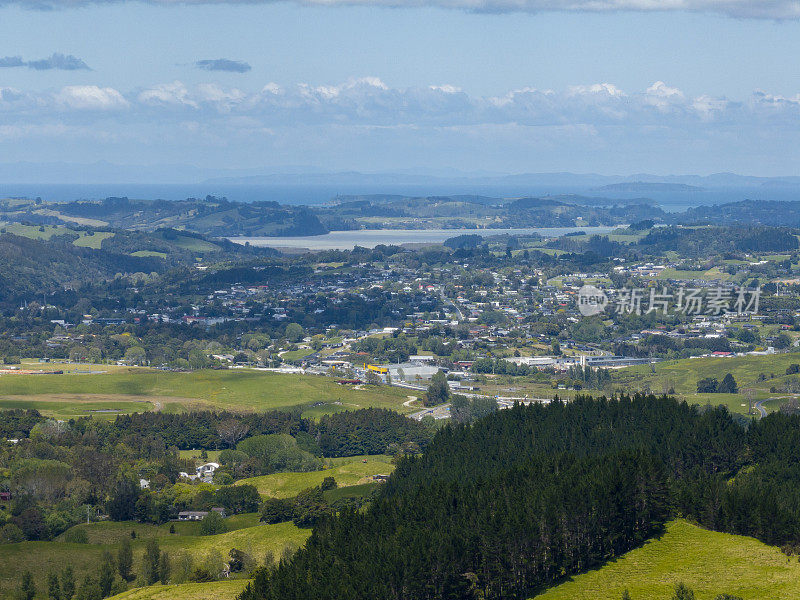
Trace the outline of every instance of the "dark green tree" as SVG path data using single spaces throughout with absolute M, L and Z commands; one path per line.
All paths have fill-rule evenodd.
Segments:
M 153 585 L 159 581 L 159 567 L 161 554 L 158 542 L 155 538 L 149 538 L 146 543 L 145 547 L 145 551 L 142 564 L 143 571 L 142 575 L 144 580 L 147 585 Z
M 58 576 L 54 571 L 48 574 L 47 584 L 48 586 L 48 600 L 61 600 L 62 596 L 61 589 Z
M 130 538 L 124 538 L 118 551 L 117 556 L 117 568 L 120 576 L 124 581 L 129 582 L 133 580 L 134 576 L 132 572 L 133 560 L 132 544 Z
M 720 383 L 717 389 L 718 393 L 727 393 L 734 394 L 738 392 L 738 386 L 732 374 L 728 372 L 725 376 Z
M 450 389 L 444 372 L 440 370 L 435 374 L 432 377 L 424 399 L 424 404 L 427 406 L 433 406 L 445 403 L 450 399 Z
M 23 574 L 21 582 L 17 592 L 17 596 L 18 600 L 34 600 L 36 593 L 36 589 L 31 572 L 26 570 Z
M 87 575 L 79 587 L 75 595 L 75 600 L 102 600 L 103 596 L 98 581 L 89 575 Z
M 166 551 L 162 551 L 159 558 L 158 573 L 160 582 L 165 585 L 169 583 L 170 578 L 171 574 L 171 564 L 169 555 Z
M 98 582 L 102 595 L 104 598 L 110 595 L 114 581 L 115 573 L 115 567 L 113 555 L 108 551 L 103 552 L 102 560 L 98 574 Z
M 718 393 L 719 383 L 716 378 L 705 378 L 697 381 L 697 393 Z
M 74 575 L 72 567 L 68 565 L 63 571 L 61 577 L 61 595 L 63 600 L 71 600 L 75 594 L 76 589 Z
M 212 510 L 203 518 L 200 524 L 200 535 L 214 535 L 227 532 L 227 527 L 221 515 L 217 512 Z

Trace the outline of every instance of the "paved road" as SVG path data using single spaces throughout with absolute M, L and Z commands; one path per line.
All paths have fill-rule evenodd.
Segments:
M 440 291 L 441 300 L 445 306 L 448 303 L 452 304 L 458 314 L 459 321 L 465 321 L 464 316 L 460 308 L 455 300 L 451 300 L 447 298 L 444 292 L 443 287 Z
M 765 400 L 760 400 L 755 402 L 754 407 L 758 410 L 760 414 L 760 418 L 764 418 L 768 414 L 766 410 L 762 405 Z

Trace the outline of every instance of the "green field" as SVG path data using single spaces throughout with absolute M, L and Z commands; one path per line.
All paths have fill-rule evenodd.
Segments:
M 204 240 L 188 236 L 178 236 L 178 238 L 174 240 L 168 240 L 174 245 L 187 250 L 200 253 L 217 252 L 221 250 L 220 246 Z
M 22 237 L 34 239 L 48 240 L 54 236 L 63 235 L 68 233 L 72 233 L 72 230 L 65 227 L 47 225 L 42 227 L 43 231 L 40 231 L 40 226 L 25 225 L 18 223 L 12 223 L 4 222 L 0 224 L 6 232 Z
M 202 450 L 196 449 L 191 450 L 179 450 L 180 458 L 185 459 L 189 459 L 194 458 L 199 464 Z M 208 461 L 213 462 L 218 462 L 219 455 L 221 451 L 219 450 L 207 450 L 206 453 L 208 457 Z
M 127 522 L 105 522 L 80 525 L 75 527 L 86 529 L 90 544 L 65 543 L 61 541 L 41 542 L 25 542 L 14 544 L 0 545 L 0 598 L 10 597 L 12 591 L 18 584 L 22 572 L 30 570 L 39 589 L 44 589 L 47 574 L 52 570 L 60 572 L 66 564 L 71 564 L 79 580 L 87 572 L 95 572 L 105 549 L 115 553 L 124 537 L 130 539 L 130 530 L 136 530 L 137 536 L 133 543 L 134 551 L 134 571 L 138 572 L 144 549 L 145 540 L 151 537 L 158 537 L 160 547 L 174 557 L 183 552 L 190 554 L 196 562 L 202 561 L 213 550 L 218 550 L 225 557 L 232 547 L 242 550 L 253 556 L 255 560 L 262 562 L 269 551 L 277 558 L 286 548 L 294 550 L 302 546 L 310 534 L 310 530 L 297 528 L 291 523 L 282 523 L 274 525 L 259 525 L 256 514 L 229 517 L 226 522 L 232 530 L 222 534 L 210 536 L 199 536 L 197 523 L 175 523 L 176 534 L 169 534 L 169 524 L 159 526 Z
M 351 457 L 344 459 L 335 459 L 331 467 L 323 470 L 304 473 L 278 473 L 239 480 L 237 484 L 253 484 L 263 496 L 278 498 L 286 498 L 293 497 L 303 490 L 320 485 L 325 477 L 334 477 L 340 487 L 354 486 L 371 482 L 373 475 L 383 474 L 388 476 L 394 469 L 394 465 L 390 463 L 391 458 L 383 455 L 377 456 Z
M 769 389 L 773 386 L 779 387 L 785 380 L 785 370 L 791 364 L 796 363 L 800 364 L 800 353 L 792 353 L 757 356 L 727 357 L 708 357 L 659 362 L 654 365 L 654 373 L 650 365 L 643 365 L 621 369 L 613 372 L 613 380 L 615 387 L 635 391 L 646 386 L 655 393 L 662 393 L 665 389 L 674 388 L 677 395 L 694 404 L 724 404 L 734 412 L 747 413 L 747 400 L 741 389 L 752 389 L 754 400 L 759 400 L 778 397 L 786 397 L 785 393 L 770 393 Z M 732 373 L 740 389 L 739 394 L 696 394 L 697 381 L 711 376 L 720 382 L 727 373 Z M 776 401 L 764 404 L 768 408 L 776 409 L 780 402 Z M 763 381 L 757 381 L 761 372 L 768 378 Z
M 93 232 L 93 235 L 86 234 L 79 238 L 72 243 L 76 246 L 92 248 L 93 249 L 100 249 L 103 241 L 116 235 L 112 232 Z
M 314 349 L 304 348 L 300 349 L 281 353 L 281 357 L 284 361 L 289 362 L 298 361 L 304 358 L 309 355 L 314 353 Z
M 132 253 L 131 252 L 131 256 L 138 257 L 145 257 L 143 258 L 155 257 L 165 259 L 167 255 L 166 253 L 155 251 L 145 250 L 136 251 Z
M 111 597 L 110 600 L 234 600 L 247 584 L 248 580 L 230 580 L 208 583 L 190 583 L 164 586 L 160 585 L 133 589 Z
M 711 600 L 719 594 L 727 593 L 749 600 L 793 600 L 800 597 L 800 564 L 796 558 L 788 559 L 778 548 L 767 546 L 752 538 L 707 531 L 681 520 L 670 522 L 664 534 L 598 569 L 571 578 L 567 581 L 536 596 L 535 600 L 619 600 L 627 587 L 633 600 L 670 600 L 675 583 L 682 582 L 695 590 L 697 600 Z
M 209 370 L 186 373 L 167 372 L 133 368 L 117 368 L 101 374 L 27 375 L 0 375 L 0 408 L 37 408 L 47 415 L 66 419 L 82 415 L 115 416 L 114 412 L 97 413 L 92 411 L 142 412 L 146 410 L 183 411 L 191 409 L 225 409 L 243 411 L 260 411 L 306 406 L 305 414 L 314 417 L 350 409 L 381 407 L 409 413 L 412 409 L 402 405 L 406 398 L 406 391 L 398 388 L 366 386 L 362 389 L 339 385 L 327 377 L 276 373 L 252 370 Z M 61 365 L 51 365 L 47 368 L 61 368 Z
M 670 268 L 665 269 L 658 275 L 657 279 L 664 279 L 687 280 L 694 279 L 717 280 L 727 280 L 732 276 L 716 267 L 710 269 L 703 271 L 696 271 L 678 270 Z

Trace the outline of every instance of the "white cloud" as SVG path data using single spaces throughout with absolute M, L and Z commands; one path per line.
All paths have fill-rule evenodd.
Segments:
M 428 87 L 432 90 L 439 91 L 445 93 L 452 94 L 457 93 L 463 90 L 459 87 L 446 84 L 442 85 L 432 85 Z
M 105 111 L 124 108 L 128 107 L 128 103 L 119 91 L 109 87 L 101 88 L 97 86 L 90 85 L 86 86 L 68 86 L 63 88 L 55 97 L 57 103 L 71 109 L 84 110 L 101 110 Z
M 0 86 L 0 150 L 7 151 L 1 140 L 31 140 L 28 149 L 36 149 L 46 137 L 67 141 L 71 130 L 81 139 L 94 138 L 110 145 L 128 142 L 147 146 L 145 152 L 165 146 L 175 149 L 174 161 L 199 152 L 210 156 L 217 148 L 241 147 L 242 159 L 252 160 L 261 153 L 293 160 L 323 161 L 324 156 L 352 156 L 352 161 L 375 159 L 380 156 L 419 156 L 424 147 L 434 162 L 436 156 L 468 161 L 489 151 L 522 164 L 528 154 L 549 160 L 561 153 L 569 160 L 599 161 L 598 152 L 608 161 L 631 160 L 636 166 L 647 157 L 662 157 L 664 148 L 673 147 L 674 166 L 689 156 L 687 148 L 702 149 L 720 161 L 741 143 L 744 157 L 747 139 L 773 139 L 777 143 L 763 144 L 764 152 L 775 152 L 774 160 L 800 160 L 795 149 L 800 138 L 800 94 L 782 95 L 759 91 L 746 98 L 733 100 L 708 94 L 690 95 L 660 80 L 643 89 L 622 89 L 611 82 L 591 83 L 556 91 L 529 86 L 488 96 L 476 96 L 448 84 L 397 89 L 372 76 L 321 86 L 313 83 L 283 86 L 271 82 L 253 92 L 214 83 L 187 86 L 178 80 L 128 92 L 97 86 L 69 86 L 57 91 L 35 92 Z M 744 162 L 719 167 L 733 169 Z M 360 158 L 350 150 L 362 148 Z
M 285 87 L 271 82 L 255 93 L 214 83 L 206 83 L 189 87 L 179 81 L 154 85 L 145 89 L 124 94 L 110 87 L 88 86 L 68 86 L 54 93 L 36 93 L 0 86 L 0 115 L 25 114 L 45 118 L 51 109 L 85 115 L 126 109 L 120 119 L 157 118 L 195 121 L 200 115 L 209 120 L 247 117 L 268 128 L 331 123 L 381 127 L 404 125 L 421 126 L 456 126 L 484 124 L 518 123 L 531 126 L 564 126 L 568 125 L 689 128 L 710 118 L 742 121 L 774 118 L 784 115 L 793 128 L 800 123 L 794 121 L 800 113 L 800 95 L 786 96 L 757 91 L 749 98 L 736 102 L 707 94 L 691 97 L 659 80 L 642 91 L 626 91 L 609 82 L 571 86 L 564 91 L 543 90 L 533 87 L 525 87 L 493 96 L 474 96 L 452 85 L 433 85 L 411 88 L 392 88 L 377 77 L 363 77 L 332 85 L 299 84 Z
M 649 95 L 664 98 L 683 98 L 683 93 L 677 88 L 667 86 L 663 81 L 657 81 L 646 89 L 646 93 Z
M 607 83 L 594 83 L 596 84 L 570 86 L 569 91 L 570 95 L 596 95 L 614 97 L 622 97 L 626 95 L 623 91 L 618 88 L 613 84 Z
M 715 113 L 721 113 L 728 107 L 728 101 L 721 98 L 715 98 L 708 95 L 701 95 L 692 101 L 691 107 L 699 114 L 705 118 L 711 117 Z
M 189 97 L 189 91 L 181 81 L 175 81 L 174 82 L 165 84 L 160 84 L 139 93 L 138 100 L 140 103 L 152 105 L 187 106 L 197 109 L 197 102 L 193 100 Z

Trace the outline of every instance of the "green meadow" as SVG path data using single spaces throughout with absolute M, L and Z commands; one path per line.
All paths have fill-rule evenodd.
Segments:
M 387 386 L 364 386 L 360 389 L 336 384 L 334 379 L 321 376 L 286 374 L 244 369 L 228 370 L 208 370 L 185 373 L 169 372 L 135 368 L 115 368 L 106 373 L 66 373 L 62 375 L 0 375 L 0 408 L 35 408 L 50 416 L 66 419 L 84 415 L 113 418 L 114 414 L 155 410 L 177 412 L 195 409 L 223 409 L 237 411 L 260 411 L 301 407 L 314 417 L 341 411 L 370 407 L 390 408 L 399 412 L 411 412 L 411 408 L 403 407 L 407 391 Z M 50 365 L 49 368 L 60 369 L 62 365 Z
M 173 585 L 159 585 L 133 589 L 111 597 L 110 600 L 234 600 L 247 584 L 248 580 L 229 580 L 224 581 L 205 583 L 189 583 Z
M 390 475 L 394 469 L 394 465 L 390 461 L 392 457 L 381 455 L 379 456 L 349 457 L 345 459 L 335 459 L 331 467 L 323 470 L 303 473 L 278 473 L 239 480 L 236 484 L 249 484 L 254 485 L 262 496 L 277 498 L 286 498 L 293 497 L 303 490 L 320 485 L 325 477 L 334 477 L 339 487 L 358 486 L 370 483 L 374 475 Z
M 680 519 L 668 524 L 663 535 L 597 569 L 576 576 L 535 596 L 534 600 L 619 600 L 624 590 L 628 590 L 632 600 L 670 600 L 676 582 L 682 582 L 694 589 L 697 600 L 713 600 L 717 595 L 726 593 L 748 600 L 794 600 L 800 597 L 800 564 L 797 557 L 788 558 L 777 548 L 766 545 L 752 538 L 707 531 Z
M 742 390 L 750 389 L 754 400 L 775 399 L 764 404 L 766 408 L 776 409 L 781 401 L 777 399 L 787 397 L 785 393 L 771 393 L 769 388 L 783 385 L 787 377 L 785 373 L 789 364 L 800 364 L 800 353 L 795 352 L 783 354 L 733 357 L 708 357 L 659 362 L 653 365 L 641 365 L 617 370 L 612 373 L 614 387 L 633 391 L 648 388 L 656 394 L 672 388 L 681 397 L 694 404 L 725 404 L 732 412 L 747 413 L 747 399 Z M 697 380 L 712 377 L 721 381 L 728 372 L 733 375 L 740 389 L 739 394 L 698 394 L 696 390 Z M 767 378 L 759 381 L 762 374 Z

